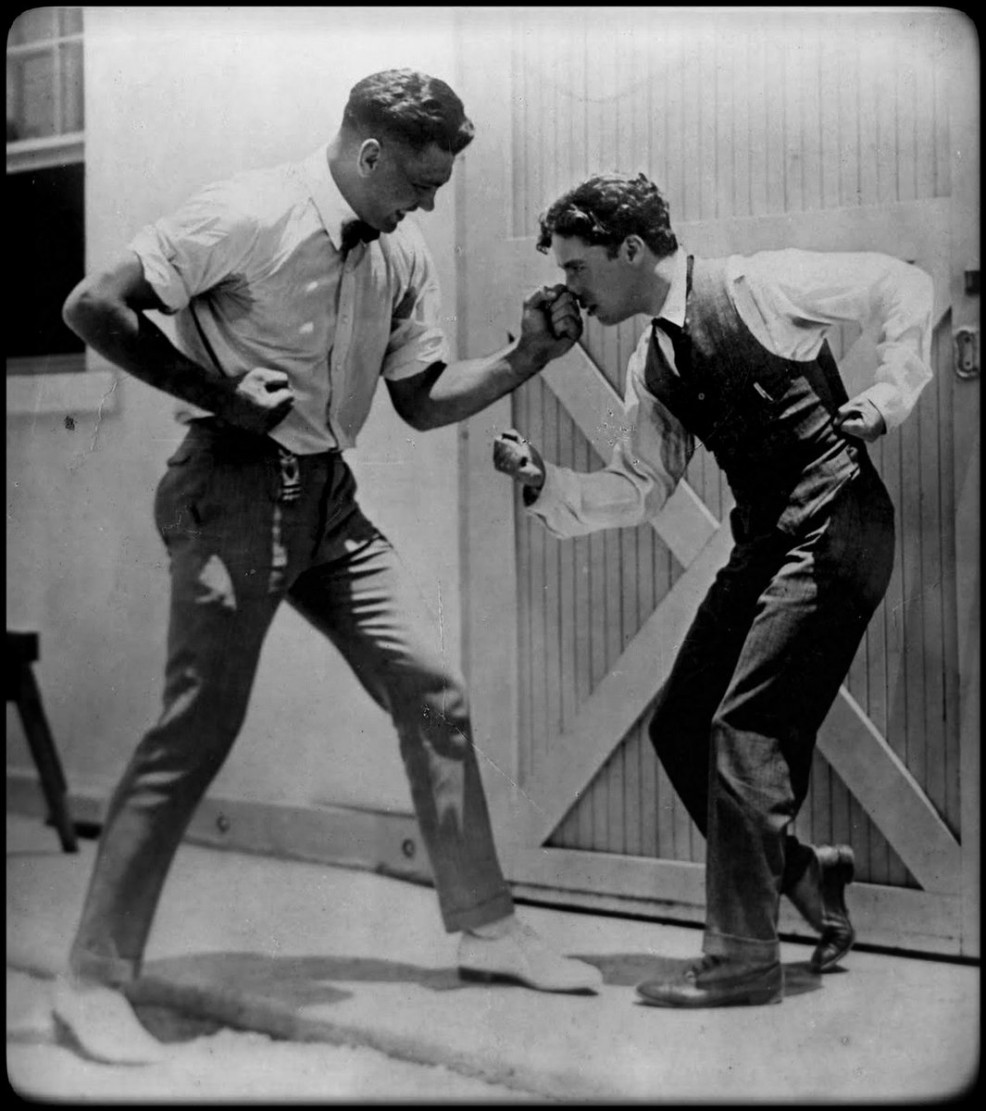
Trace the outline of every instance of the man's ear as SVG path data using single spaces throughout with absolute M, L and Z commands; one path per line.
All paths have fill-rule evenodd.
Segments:
M 368 138 L 363 141 L 358 152 L 357 166 L 360 176 L 367 177 L 371 175 L 379 163 L 381 152 L 381 144 L 376 138 Z
M 645 245 L 642 239 L 638 235 L 632 234 L 625 238 L 621 246 L 621 253 L 625 261 L 635 265 L 639 263 L 642 258 Z

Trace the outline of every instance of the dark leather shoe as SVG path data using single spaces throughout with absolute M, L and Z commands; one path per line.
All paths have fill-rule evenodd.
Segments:
M 783 975 L 780 962 L 758 965 L 706 955 L 678 976 L 662 981 L 658 980 L 641 983 L 636 990 L 644 1003 L 656 1006 L 691 1008 L 780 1003 L 783 997 Z
M 792 903 L 821 936 L 810 960 L 812 972 L 822 973 L 832 969 L 850 950 L 855 940 L 855 932 L 848 915 L 845 899 L 845 890 L 854 877 L 854 853 L 848 845 L 812 847 L 816 861 L 788 894 Z

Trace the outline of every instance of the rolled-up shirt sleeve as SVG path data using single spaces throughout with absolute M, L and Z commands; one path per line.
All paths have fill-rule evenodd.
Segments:
M 585 474 L 546 462 L 546 479 L 536 500 L 527 507 L 529 513 L 539 518 L 552 534 L 562 539 L 604 529 L 634 526 L 656 517 L 684 475 L 696 443 L 678 419 L 646 389 L 643 378 L 643 343 L 629 364 L 622 426 L 609 463 L 601 470 Z
M 382 370 L 383 377 L 390 380 L 403 379 L 419 373 L 435 363 L 449 363 L 448 341 L 441 326 L 442 300 L 440 286 L 434 262 L 419 232 L 415 231 L 410 234 L 413 248 L 410 253 L 408 270 L 401 295 L 393 310 L 391 330 Z
M 744 259 L 736 255 L 729 260 L 734 299 L 741 316 L 762 343 L 781 357 L 805 361 L 815 357 L 830 325 L 849 321 L 875 331 L 878 361 L 873 382 L 857 396 L 869 399 L 882 414 L 888 429 L 899 426 L 911 412 L 922 390 L 932 378 L 930 351 L 934 294 L 932 278 L 918 267 L 879 252 L 821 252 L 789 249 L 759 253 Z
M 145 277 L 169 313 L 173 313 L 187 306 L 193 297 L 218 285 L 243 270 L 245 260 L 258 235 L 257 222 L 246 214 L 227 182 L 205 188 L 187 201 L 172 214 L 140 229 L 129 245 L 141 261 Z

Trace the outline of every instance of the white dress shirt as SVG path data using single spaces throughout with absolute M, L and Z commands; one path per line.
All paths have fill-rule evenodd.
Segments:
M 879 361 L 874 383 L 857 396 L 868 398 L 882 414 L 888 430 L 897 427 L 912 410 L 922 389 L 931 380 L 930 351 L 934 286 L 929 275 L 911 264 L 878 253 L 827 253 L 788 249 L 727 258 L 726 268 L 729 294 L 741 319 L 762 346 L 786 360 L 805 361 L 815 359 L 830 325 L 849 321 L 877 328 Z M 647 327 L 628 363 L 622 431 L 608 466 L 594 473 L 581 473 L 546 462 L 546 478 L 539 496 L 527 508 L 557 537 L 571 537 L 602 529 L 637 525 L 658 513 L 684 474 L 695 447 L 694 437 L 646 387 L 644 372 L 652 330 Z M 673 260 L 671 284 L 654 333 L 668 363 L 677 374 L 671 340 L 659 325 L 662 317 L 681 327 L 685 321 L 687 254 L 680 248 Z
M 402 379 L 448 359 L 447 343 L 440 325 L 440 293 L 434 264 L 418 228 L 407 220 L 394 232 L 352 249 L 344 258 L 340 250 L 342 224 L 357 218 L 333 182 L 324 146 L 303 161 L 245 173 L 203 189 L 172 214 L 141 230 L 130 245 L 140 258 L 146 278 L 170 313 L 176 313 L 177 344 L 191 359 L 234 376 L 260 366 L 286 372 L 295 400 L 291 411 L 270 436 L 297 455 L 352 447 L 367 417 L 379 378 Z M 205 413 L 182 402 L 177 412 L 184 421 Z

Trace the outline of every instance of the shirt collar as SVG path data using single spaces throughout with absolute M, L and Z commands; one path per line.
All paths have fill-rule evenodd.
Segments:
M 684 327 L 686 315 L 687 277 L 687 253 L 683 248 L 679 247 L 672 260 L 671 273 L 671 283 L 659 316 L 657 320 L 667 320 L 681 328 Z
M 341 232 L 342 226 L 352 220 L 358 219 L 357 215 L 342 196 L 329 170 L 326 143 L 301 163 L 302 171 L 320 218 L 336 250 L 341 250 L 342 237 Z

